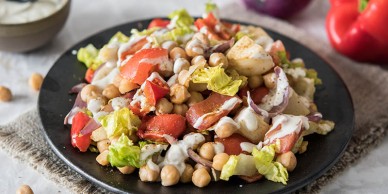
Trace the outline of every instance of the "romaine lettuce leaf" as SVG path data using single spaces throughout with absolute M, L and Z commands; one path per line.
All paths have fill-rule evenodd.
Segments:
M 218 66 L 215 67 L 210 67 L 202 69 L 197 69 L 191 76 L 193 82 L 196 83 L 206 83 L 208 89 L 213 91 L 224 95 L 233 96 L 238 92 L 240 85 L 242 85 L 244 79 L 243 78 L 244 76 L 235 75 L 236 71 L 232 77 L 227 75 L 222 67 Z
M 171 21 L 172 24 L 179 28 L 190 28 L 191 24 L 192 26 L 194 22 L 194 20 L 190 15 L 185 9 L 179 9 L 181 10 L 176 10 L 169 14 L 168 17 Z
M 220 179 L 228 181 L 231 176 L 236 175 L 253 176 L 257 174 L 258 174 L 256 168 L 255 169 L 255 164 L 253 156 L 244 154 L 239 154 L 238 156 L 234 155 L 230 156 L 228 161 L 227 162 L 223 167 L 221 172 Z
M 287 169 L 278 162 L 274 162 L 275 153 L 275 149 L 276 145 L 275 144 L 271 144 L 271 145 L 264 146 L 260 151 L 255 148 L 253 150 L 252 154 L 254 158 L 256 167 L 259 173 L 263 175 L 269 180 L 276 182 L 280 182 L 287 185 L 288 175 Z
M 78 50 L 77 54 L 77 58 L 78 60 L 86 65 L 86 67 L 91 68 L 94 70 L 96 70 L 102 63 L 103 62 L 98 60 L 98 56 L 99 50 L 96 48 L 95 48 L 93 44 L 89 44 L 85 47 L 83 47 Z
M 124 43 L 129 41 L 129 37 L 124 34 L 123 33 L 119 31 L 120 32 L 117 32 L 114 36 L 110 37 L 112 38 L 110 39 L 108 44 L 114 43 L 115 42 Z
M 206 3 L 205 6 L 205 12 L 208 13 L 212 12 L 218 9 L 217 5 L 214 3 L 210 1 Z
M 132 111 L 127 108 L 123 108 L 121 109 L 113 112 L 105 116 L 100 116 L 99 120 L 106 131 L 109 138 L 114 137 L 118 137 L 122 135 L 123 134 L 127 135 L 131 135 L 133 132 L 137 130 L 141 123 L 141 121 L 138 116 L 134 115 Z
M 122 167 L 130 165 L 131 166 L 138 168 L 140 168 L 143 162 L 140 159 L 141 150 L 139 146 L 134 146 L 132 142 L 125 134 L 121 134 L 120 138 L 115 142 L 109 146 L 109 149 L 108 160 L 111 165 L 117 167 Z

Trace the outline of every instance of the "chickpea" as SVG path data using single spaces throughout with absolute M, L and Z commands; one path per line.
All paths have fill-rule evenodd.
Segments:
M 201 157 L 211 161 L 215 155 L 215 152 L 214 147 L 212 142 L 207 142 L 205 143 L 201 146 L 199 150 L 199 154 Z
M 157 115 L 164 114 L 168 114 L 172 112 L 173 108 L 173 104 L 170 102 L 165 98 L 161 98 L 156 104 L 155 108 L 157 109 L 155 111 Z
M 118 88 L 119 88 L 121 80 L 123 79 L 121 75 L 119 74 L 118 74 L 114 77 L 113 82 L 113 84 Z
M 96 160 L 99 164 L 103 166 L 107 166 L 109 163 L 108 158 L 107 160 L 108 153 L 109 155 L 109 150 L 106 150 L 102 152 L 96 157 Z
M 288 151 L 288 152 L 280 154 L 276 159 L 276 161 L 280 163 L 290 172 L 294 170 L 297 164 L 297 161 L 295 156 L 293 152 L 292 151 Z
M 126 166 L 122 167 L 118 167 L 118 170 L 123 174 L 130 174 L 134 172 L 136 168 L 131 166 Z
M 234 124 L 227 122 L 224 123 L 216 128 L 215 131 L 215 132 L 219 138 L 225 138 L 231 136 L 237 129 L 237 128 Z
M 81 91 L 81 99 L 85 102 L 87 102 L 92 99 L 96 99 L 97 97 L 101 96 L 101 92 L 99 88 L 98 87 L 91 84 L 89 84 L 85 86 Z
M 187 88 L 189 87 L 190 79 L 190 74 L 188 70 L 182 70 L 178 75 L 178 83 L 181 85 L 185 86 Z
M 182 85 L 178 84 L 174 84 L 170 89 L 170 96 L 171 102 L 175 103 L 176 104 L 181 104 L 188 100 L 189 96 L 190 98 L 190 94 L 187 89 L 187 88 Z
M 205 58 L 203 58 L 205 57 L 201 55 L 199 56 L 195 56 L 191 61 L 191 65 L 197 65 L 201 67 L 205 67 L 207 66 L 207 62 Z
M 137 84 L 133 83 L 126 79 L 122 79 L 120 82 L 120 83 L 118 88 L 120 93 L 123 94 L 135 89 L 139 88 L 139 86 Z
M 0 86 L 0 102 L 4 102 L 11 101 L 12 97 L 12 93 L 10 89 L 6 87 L 2 86 Z
M 186 163 L 185 169 L 184 170 L 180 178 L 180 182 L 185 183 L 187 183 L 191 181 L 192 180 L 192 176 L 194 171 L 194 169 L 191 165 Z
M 162 43 L 161 47 L 168 50 L 168 52 L 169 52 L 174 48 L 178 46 L 178 44 L 174 41 L 166 41 Z
M 22 185 L 17 189 L 16 194 L 32 194 L 34 193 L 30 186 L 23 184 L 25 185 Z
M 253 89 L 258 87 L 262 85 L 264 81 L 263 82 L 263 77 L 260 75 L 255 75 L 257 76 L 252 76 L 248 77 L 248 84 L 249 88 Z
M 190 81 L 188 90 L 190 91 L 194 91 L 201 92 L 207 90 L 207 84 L 205 83 L 195 83 L 191 82 Z
M 114 99 L 112 98 L 118 97 L 120 96 L 120 92 L 118 88 L 113 84 L 110 84 L 102 91 L 102 95 L 109 99 Z
M 183 70 L 189 70 L 190 66 L 190 62 L 187 59 L 183 58 L 179 58 L 175 60 L 173 68 L 173 72 L 176 74 L 177 74 Z
M 97 143 L 97 147 L 100 153 L 104 152 L 104 151 L 109 149 L 110 144 L 111 144 L 109 140 L 101 140 L 103 141 L 98 141 Z
M 170 87 L 173 85 L 178 83 L 178 74 L 175 74 L 169 78 L 167 82 L 167 83 L 169 86 Z
M 298 151 L 299 154 L 301 154 L 305 152 L 306 150 L 307 152 L 308 141 L 303 141 Z
M 201 93 L 197 92 L 193 92 L 195 91 L 191 92 L 190 93 L 190 97 L 187 102 L 188 106 L 190 106 L 190 107 L 195 104 L 204 100 L 204 99 Z
M 213 166 L 213 168 L 219 171 L 221 171 L 223 167 L 229 159 L 229 155 L 225 153 L 218 153 L 220 154 L 216 154 L 213 158 L 212 168 Z
M 200 32 L 196 33 L 195 33 L 193 37 L 192 38 L 192 39 L 196 39 L 198 40 L 203 44 L 207 46 L 211 45 L 210 44 L 210 42 L 207 36 L 204 34 Z
M 172 113 L 173 112 L 175 114 L 179 114 L 183 116 L 185 116 L 186 113 L 188 109 L 188 106 L 185 104 L 174 104 L 173 109 Z
M 193 172 L 192 181 L 196 186 L 201 188 L 206 186 L 210 183 L 211 179 L 211 177 L 208 171 L 204 168 L 199 168 Z
M 148 165 L 143 165 L 145 166 L 140 167 L 139 172 L 139 177 L 141 181 L 146 182 L 153 182 L 157 181 L 160 173 L 159 170 L 155 170 L 151 169 Z
M 102 61 L 106 62 L 107 61 L 112 60 L 117 61 L 118 57 L 117 54 L 118 50 L 118 46 L 103 46 L 99 52 L 98 58 Z
M 276 83 L 275 79 L 276 77 L 277 76 L 273 73 L 269 73 L 265 75 L 264 74 L 263 79 L 264 83 L 267 88 L 271 89 L 275 87 Z
M 213 53 L 210 55 L 209 62 L 209 66 L 213 67 L 218 66 L 220 66 L 226 69 L 228 66 L 228 61 L 226 57 L 223 53 Z
M 178 59 L 179 58 L 183 58 L 187 59 L 188 58 L 186 53 L 185 50 L 180 47 L 176 47 L 172 49 L 169 53 L 170 58 L 174 60 L 174 61 Z
M 196 39 L 191 39 L 186 45 L 185 50 L 187 55 L 191 57 L 200 56 L 204 54 L 205 50 L 205 46 L 200 40 Z
M 163 167 L 161 171 L 161 182 L 163 186 L 170 186 L 174 185 L 178 183 L 180 179 L 180 174 L 178 170 L 175 166 L 171 165 L 167 165 Z
M 43 76 L 41 74 L 37 73 L 33 73 L 30 77 L 28 82 L 29 82 L 30 87 L 36 91 L 39 91 L 41 87 L 43 80 Z

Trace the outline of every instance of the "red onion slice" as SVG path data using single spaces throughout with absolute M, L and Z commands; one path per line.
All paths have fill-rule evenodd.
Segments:
M 173 144 L 177 143 L 177 139 L 170 135 L 166 134 L 163 135 L 163 136 L 170 145 Z
M 212 162 L 203 158 L 200 156 L 195 152 L 191 149 L 188 149 L 188 154 L 191 159 L 192 159 L 196 162 L 202 165 L 207 167 L 212 168 Z
M 279 114 L 284 111 L 288 104 L 290 91 L 288 81 L 284 72 L 280 67 L 275 67 L 274 72 L 275 70 L 276 78 L 276 83 L 279 84 L 284 84 L 287 86 L 282 88 L 277 86 L 276 88 L 271 91 L 269 95 L 273 94 L 271 95 L 273 96 L 267 96 L 265 97 L 272 98 L 279 98 L 279 96 L 274 96 L 277 95 L 281 95 L 282 100 L 281 103 L 273 106 L 271 108 L 269 111 L 267 111 L 254 103 L 250 95 L 249 90 L 247 94 L 248 105 L 258 114 L 262 116 L 267 120 Z M 271 103 L 273 103 L 273 99 Z
M 79 92 L 76 98 L 75 102 L 72 108 L 68 114 L 66 116 L 64 120 L 64 125 L 71 124 L 72 124 L 72 120 L 73 116 L 79 112 L 81 110 L 87 106 L 86 102 L 83 101 Z
M 310 113 L 310 114 L 305 117 L 307 117 L 309 121 L 315 122 L 319 122 L 322 118 L 323 117 L 321 113 L 319 112 L 313 112 L 315 113 Z
M 76 94 L 80 92 L 81 92 L 82 89 L 87 85 L 89 84 L 84 83 L 80 83 L 74 86 L 70 89 L 69 94 Z
M 269 116 L 269 114 L 266 110 L 262 109 L 256 105 L 252 99 L 249 90 L 247 93 L 247 99 L 249 107 L 253 109 L 257 114 L 265 118 L 266 120 Z
M 205 52 L 204 57 L 208 59 L 212 53 L 223 53 L 225 52 L 234 45 L 235 41 L 234 38 L 231 39 L 222 43 L 216 45 L 207 49 Z
M 86 135 L 92 133 L 92 132 L 102 126 L 100 125 L 102 124 L 98 123 L 95 119 L 90 119 L 89 121 L 80 132 L 81 135 Z

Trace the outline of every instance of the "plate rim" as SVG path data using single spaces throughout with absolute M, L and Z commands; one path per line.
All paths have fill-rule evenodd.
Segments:
M 334 160 L 330 161 L 330 163 L 323 168 L 319 169 L 315 174 L 309 174 L 307 177 L 296 182 L 292 186 L 287 186 L 270 193 L 276 193 L 293 192 L 307 185 L 312 183 L 320 177 L 321 177 L 341 159 L 345 152 L 354 134 L 355 128 L 355 119 L 354 102 L 348 87 L 345 83 L 343 79 L 330 61 L 323 57 L 308 46 L 302 43 L 290 36 L 285 34 L 263 26 L 259 24 L 226 18 L 221 20 L 246 25 L 250 25 L 263 28 L 264 30 L 290 39 L 316 55 L 319 59 L 323 61 L 328 68 L 332 71 L 344 87 L 342 88 L 345 90 L 350 102 L 352 115 L 351 116 L 351 125 L 348 129 L 351 135 L 341 148 L 341 151 Z M 42 125 L 41 129 L 43 133 L 44 137 L 50 148 L 64 163 L 64 165 L 68 166 L 77 173 L 81 175 L 93 184 L 101 187 L 115 193 L 129 193 L 122 190 L 102 181 L 86 172 L 66 158 L 60 151 L 48 135 L 45 128 L 42 116 L 42 110 L 40 105 L 41 93 L 40 91 L 38 98 L 38 102 L 37 104 L 39 119 Z M 142 19 L 132 20 L 104 28 L 81 39 L 63 51 L 59 57 L 55 61 L 47 73 L 48 74 L 52 71 L 59 60 L 68 52 L 73 50 L 79 44 L 110 30 L 127 25 L 139 23 L 147 23 L 153 19 L 158 18 L 166 18 L 164 17 L 150 17 Z

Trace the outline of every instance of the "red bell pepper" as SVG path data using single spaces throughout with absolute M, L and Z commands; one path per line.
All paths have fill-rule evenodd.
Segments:
M 85 126 L 89 121 L 91 118 L 86 114 L 82 112 L 78 112 L 73 118 L 72 120 L 71 135 L 71 142 L 73 146 L 73 147 L 77 147 L 81 152 L 86 152 L 91 142 L 91 138 L 90 137 L 92 133 L 81 135 L 80 132 Z
M 206 18 L 200 18 L 195 21 L 194 24 L 197 28 L 199 30 L 204 27 L 206 27 L 206 32 L 207 36 L 211 39 L 220 40 L 228 40 L 232 37 L 233 37 L 235 33 L 239 31 L 239 25 L 231 24 L 226 22 L 222 22 L 215 17 L 213 13 L 208 13 Z
M 155 27 L 159 27 L 163 28 L 167 27 L 170 23 L 170 20 L 165 20 L 158 18 L 156 18 L 152 20 L 148 26 L 148 29 Z
M 226 138 L 215 138 L 214 141 L 222 143 L 224 146 L 224 151 L 229 155 L 238 155 L 243 152 L 240 145 L 243 142 L 247 142 L 252 143 L 252 142 L 240 134 L 235 133 L 230 136 Z
M 88 83 L 92 83 L 90 82 L 92 81 L 94 76 L 95 70 L 91 69 L 93 68 L 88 68 L 85 74 L 85 79 Z
M 214 92 L 206 99 L 191 106 L 186 113 L 186 117 L 189 124 L 195 128 L 199 130 L 205 130 L 217 122 L 218 120 L 227 115 L 239 105 L 242 101 L 239 99 L 233 104 L 233 106 L 221 109 L 224 104 L 229 100 L 236 97 L 223 95 Z M 204 116 L 206 117 L 201 117 Z
M 128 79 L 134 83 L 141 85 L 149 76 L 155 68 L 156 65 L 166 60 L 170 60 L 168 58 L 168 50 L 160 48 L 151 48 L 149 49 L 143 49 L 137 52 L 133 55 L 133 57 L 126 61 L 124 61 L 125 64 L 121 67 L 120 72 L 121 76 L 126 79 Z
M 166 134 L 171 136 L 177 139 L 184 131 L 186 128 L 186 120 L 183 116 L 176 114 L 162 114 L 160 115 L 154 116 L 146 118 L 144 118 L 142 122 L 142 126 L 139 129 L 137 134 L 140 138 L 153 141 L 160 142 L 167 142 L 167 140 L 162 136 Z
M 132 55 L 141 49 L 144 45 L 148 43 L 147 39 L 145 38 L 143 38 L 134 43 L 125 51 L 121 53 L 120 58 L 121 60 L 125 60 L 125 59 L 128 55 Z
M 155 106 L 158 100 L 162 98 L 169 93 L 169 86 L 164 82 L 157 78 L 152 81 L 152 82 L 147 80 L 145 81 L 144 92 L 145 97 L 146 95 L 147 103 L 148 103 L 153 106 Z
M 382 64 L 388 64 L 388 27 L 387 23 L 388 19 L 388 0 L 330 0 L 332 7 L 327 16 L 326 23 L 326 27 L 330 42 L 337 51 L 355 60 L 365 62 L 370 62 Z M 360 5 L 367 5 L 365 6 L 358 6 Z

